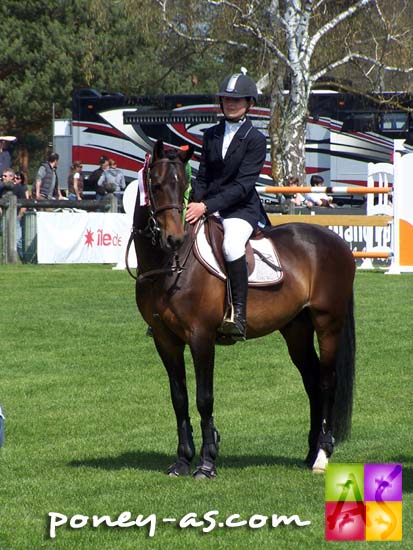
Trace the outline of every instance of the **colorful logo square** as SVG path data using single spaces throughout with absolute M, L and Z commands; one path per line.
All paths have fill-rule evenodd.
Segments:
M 365 503 L 366 507 L 366 541 L 402 541 L 402 502 L 371 502 L 369 501 Z
M 364 484 L 364 464 L 329 464 L 326 471 L 325 490 L 325 501 L 364 501 L 364 496 L 363 490 Z
M 331 464 L 327 466 L 325 482 L 325 539 L 330 541 L 402 541 L 402 464 Z
M 402 466 L 399 464 L 366 464 L 364 472 L 364 499 L 367 501 L 402 501 Z
M 328 541 L 365 541 L 365 523 L 366 519 L 364 502 L 338 501 L 336 502 L 325 502 L 325 515 L 326 519 L 325 530 L 325 539 Z

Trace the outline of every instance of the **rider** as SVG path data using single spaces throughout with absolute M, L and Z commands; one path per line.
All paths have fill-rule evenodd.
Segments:
M 193 186 L 190 202 L 185 219 L 190 223 L 195 223 L 201 216 L 218 212 L 223 224 L 224 232 L 223 251 L 229 279 L 234 309 L 234 319 L 225 318 L 219 330 L 223 334 L 230 336 L 235 340 L 244 340 L 246 331 L 246 305 L 248 285 L 248 277 L 245 250 L 246 243 L 259 222 L 266 226 L 268 221 L 255 188 L 256 182 L 264 163 L 266 154 L 266 137 L 257 130 L 246 116 L 251 107 L 256 104 L 258 97 L 257 87 L 254 81 L 243 72 L 226 77 L 220 86 L 218 94 L 220 104 L 225 120 L 210 128 L 205 132 L 198 174 Z

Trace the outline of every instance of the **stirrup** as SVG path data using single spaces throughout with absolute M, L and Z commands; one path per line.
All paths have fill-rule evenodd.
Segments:
M 230 303 L 229 303 L 226 309 L 222 323 L 222 324 L 226 323 L 230 323 L 235 324 L 235 310 L 232 302 Z
M 237 321 L 233 304 L 229 304 L 224 317 L 223 321 L 218 329 L 218 334 L 229 337 L 235 341 L 241 341 L 246 340 L 245 325 L 242 328 L 242 324 Z

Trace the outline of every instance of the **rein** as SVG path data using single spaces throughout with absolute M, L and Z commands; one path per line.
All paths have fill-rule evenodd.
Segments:
M 133 228 L 130 236 L 128 242 L 125 255 L 125 263 L 128 274 L 135 280 L 138 282 L 162 275 L 174 273 L 181 274 L 186 268 L 186 264 L 188 260 L 196 239 L 196 236 L 199 230 L 201 224 L 199 224 L 197 230 L 193 232 L 190 245 L 183 261 L 181 265 L 179 255 L 175 253 L 174 261 L 176 263 L 167 268 L 160 268 L 147 271 L 147 272 L 136 275 L 130 269 L 128 261 L 129 251 L 134 238 L 138 234 L 142 234 L 144 230 L 137 230 Z

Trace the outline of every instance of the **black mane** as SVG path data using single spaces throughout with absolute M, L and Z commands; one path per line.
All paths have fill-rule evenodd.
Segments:
M 170 160 L 175 160 L 179 159 L 180 161 L 180 158 L 176 149 L 168 149 L 164 151 L 165 158 L 167 158 Z

